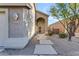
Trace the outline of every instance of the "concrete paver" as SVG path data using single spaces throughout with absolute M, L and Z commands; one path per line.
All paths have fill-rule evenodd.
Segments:
M 41 45 L 39 44 L 35 46 L 35 49 L 34 54 L 37 55 L 57 55 L 57 53 L 54 48 L 50 45 Z
M 39 41 L 41 39 L 42 41 L 42 37 L 44 40 L 46 37 L 46 40 L 52 40 L 50 41 L 54 43 L 52 46 L 56 51 L 58 54 L 58 55 L 63 56 L 79 56 L 79 38 L 78 37 L 76 38 L 77 37 L 72 37 L 72 41 L 68 41 L 68 38 L 62 39 L 57 36 L 59 35 L 55 35 L 48 37 L 50 36 L 44 37 L 44 34 L 41 38 L 41 35 Z M 36 39 L 32 39 L 32 40 L 25 48 L 20 50 L 18 49 L 6 49 L 2 52 L 0 52 L 0 55 L 34 55 L 34 52 L 33 54 L 35 47 L 35 45 L 39 44 L 39 43 L 38 39 L 37 41 L 38 37 L 34 38 Z
M 49 44 L 53 45 L 54 43 L 50 41 L 52 40 L 40 40 L 40 42 L 39 40 L 40 44 Z

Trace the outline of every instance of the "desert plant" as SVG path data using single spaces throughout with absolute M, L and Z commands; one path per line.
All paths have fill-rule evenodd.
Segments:
M 53 34 L 53 32 L 49 30 L 48 33 L 49 36 L 52 36 Z
M 59 37 L 62 38 L 66 38 L 67 36 L 67 34 L 63 32 L 61 32 L 60 34 L 59 32 Z
M 56 4 L 51 6 L 50 10 L 51 16 L 52 16 L 60 22 L 67 32 L 68 34 L 68 40 L 71 41 L 71 37 L 75 35 L 75 31 L 79 26 L 79 3 L 56 3 Z M 65 21 L 65 24 L 60 20 L 61 19 Z

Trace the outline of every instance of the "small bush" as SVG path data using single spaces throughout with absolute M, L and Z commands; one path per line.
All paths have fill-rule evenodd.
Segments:
M 61 32 L 60 34 L 59 32 L 59 37 L 62 38 L 66 38 L 67 36 L 67 34 L 63 32 Z
M 51 36 L 53 35 L 53 32 L 52 31 L 48 31 L 48 35 Z

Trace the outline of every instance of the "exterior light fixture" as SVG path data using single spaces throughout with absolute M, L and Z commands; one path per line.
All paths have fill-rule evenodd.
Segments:
M 13 14 L 13 18 L 16 22 L 17 21 L 19 17 L 20 16 L 16 13 Z

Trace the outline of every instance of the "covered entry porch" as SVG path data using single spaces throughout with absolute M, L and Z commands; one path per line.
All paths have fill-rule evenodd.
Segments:
M 37 10 L 36 9 L 36 14 L 35 25 L 35 29 L 36 33 L 42 34 L 47 32 L 48 30 L 48 15 L 44 13 Z

